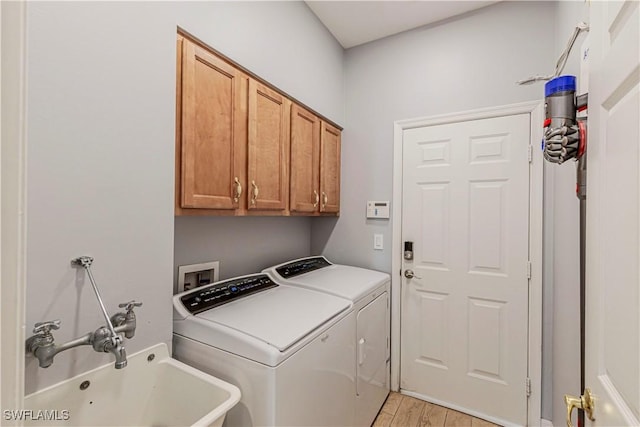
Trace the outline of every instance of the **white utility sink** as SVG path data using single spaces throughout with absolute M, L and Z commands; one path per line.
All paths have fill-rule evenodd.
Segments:
M 240 390 L 235 386 L 195 369 L 169 357 L 167 346 L 162 343 L 128 356 L 128 367 L 116 370 L 113 363 L 98 368 L 32 394 L 25 397 L 24 408 L 31 411 L 32 422 L 28 420 L 24 425 L 82 426 L 221 426 L 227 413 L 240 399 Z

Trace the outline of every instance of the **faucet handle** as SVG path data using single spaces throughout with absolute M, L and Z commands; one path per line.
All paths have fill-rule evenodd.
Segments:
M 142 302 L 138 302 L 134 300 L 132 300 L 130 301 L 125 303 L 121 303 L 117 306 L 120 308 L 125 308 L 127 312 L 133 311 L 134 307 L 139 307 L 143 305 L 143 303 Z
M 57 331 L 60 327 L 61 323 L 62 322 L 58 319 L 55 320 L 42 322 L 37 322 L 34 326 L 33 333 L 39 335 L 48 335 L 52 329 Z

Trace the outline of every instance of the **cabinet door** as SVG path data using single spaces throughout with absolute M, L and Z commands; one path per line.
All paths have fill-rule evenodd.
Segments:
M 320 212 L 329 213 L 338 213 L 340 206 L 340 166 L 341 144 L 341 134 L 338 129 L 322 121 L 321 129 L 320 168 L 320 185 L 321 195 Z
M 181 208 L 236 209 L 239 204 L 239 194 L 242 177 L 238 165 L 237 155 L 242 149 L 243 124 L 242 103 L 242 75 L 233 67 L 187 39 L 183 40 L 182 77 Z
M 286 210 L 288 194 L 288 161 L 287 157 L 289 134 L 289 113 L 290 100 L 252 79 L 249 82 L 249 123 L 248 146 L 248 208 L 263 210 Z
M 317 211 L 320 199 L 319 179 L 320 147 L 320 121 L 317 116 L 294 104 L 291 109 L 291 166 L 290 189 L 290 209 L 294 212 L 312 213 Z

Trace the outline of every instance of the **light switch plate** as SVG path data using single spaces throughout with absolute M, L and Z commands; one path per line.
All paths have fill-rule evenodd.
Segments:
M 383 234 L 374 234 L 374 249 L 377 250 L 383 250 Z

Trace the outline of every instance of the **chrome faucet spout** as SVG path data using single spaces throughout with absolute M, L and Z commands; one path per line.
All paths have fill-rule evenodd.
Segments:
M 116 359 L 115 365 L 115 369 L 121 369 L 126 367 L 128 362 L 127 363 L 127 358 L 125 346 L 119 345 L 111 352 L 115 355 Z

